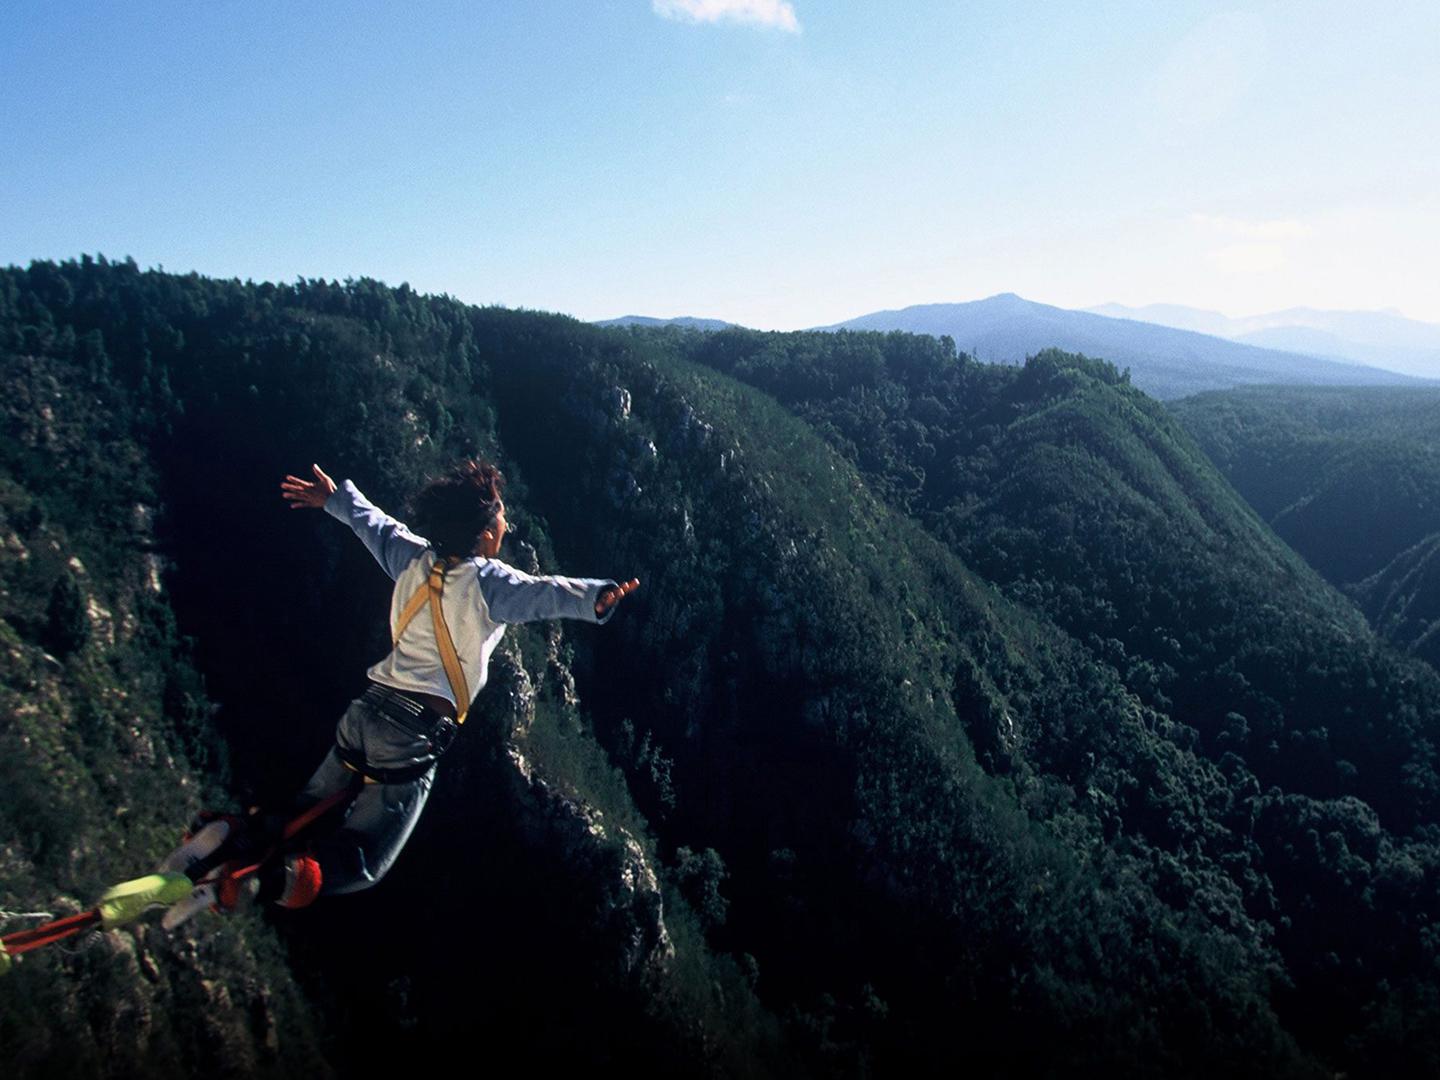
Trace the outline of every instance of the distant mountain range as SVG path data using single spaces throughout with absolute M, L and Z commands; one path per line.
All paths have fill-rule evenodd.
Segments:
M 598 321 L 595 325 L 610 327 L 639 326 L 650 327 L 673 326 L 710 331 L 726 329 L 737 324 L 718 320 L 685 316 L 666 319 L 635 315 L 627 315 L 613 319 Z
M 1418 378 L 1440 378 L 1440 327 L 1408 320 L 1393 312 L 1332 312 L 1298 309 L 1245 319 L 1230 319 L 1219 313 L 1173 305 L 1127 308 L 1114 304 L 1084 312 L 1032 302 L 1009 292 L 978 301 L 919 305 L 867 314 L 815 330 L 901 331 L 952 338 L 959 349 L 984 361 L 1014 364 L 1051 347 L 1104 359 L 1123 369 L 1130 368 L 1133 383 L 1161 400 L 1252 384 L 1359 386 L 1414 384 Z M 677 326 L 713 331 L 737 325 L 720 320 L 689 317 L 666 319 L 632 315 L 597 323 L 603 326 Z
M 1413 381 L 1402 375 L 1353 363 L 1233 341 L 1194 330 L 1039 304 L 1008 293 L 969 303 L 917 305 L 896 311 L 876 312 L 817 330 L 897 330 L 951 337 L 959 349 L 985 361 L 1017 364 L 1048 347 L 1083 353 L 1131 370 L 1133 383 L 1158 398 L 1175 398 L 1202 391 L 1265 383 L 1324 385 L 1394 385 Z
M 1173 305 L 1156 305 L 1134 308 L 1112 303 L 1089 309 L 1091 313 L 1195 331 L 1263 347 L 1361 363 L 1426 378 L 1440 378 L 1440 325 L 1411 320 L 1393 311 L 1336 311 L 1296 308 L 1242 318 L 1230 318 L 1218 312 Z

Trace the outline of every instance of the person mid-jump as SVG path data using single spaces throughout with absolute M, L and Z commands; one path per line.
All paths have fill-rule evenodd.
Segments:
M 471 460 L 426 485 L 412 501 L 417 534 L 370 502 L 349 479 L 338 485 L 316 464 L 311 480 L 287 474 L 280 487 L 292 509 L 321 509 L 348 524 L 395 583 L 390 606 L 392 650 L 368 670 L 368 686 L 339 719 L 334 745 L 299 795 L 299 808 L 343 800 L 346 790 L 358 788 L 339 828 L 308 847 L 292 851 L 252 823 L 221 817 L 203 826 L 165 861 L 162 869 L 185 872 L 200 882 L 191 895 L 170 908 L 163 923 L 173 928 L 206 907 L 228 908 L 246 891 L 288 907 L 304 907 L 320 896 L 368 889 L 384 876 L 409 838 L 428 797 L 439 758 L 452 741 L 476 694 L 486 683 L 489 660 L 508 624 L 559 618 L 605 623 L 621 600 L 640 586 L 639 582 L 528 575 L 497 559 L 508 526 L 502 499 L 503 476 L 492 463 Z M 259 859 L 260 870 L 242 881 L 224 871 L 248 858 Z

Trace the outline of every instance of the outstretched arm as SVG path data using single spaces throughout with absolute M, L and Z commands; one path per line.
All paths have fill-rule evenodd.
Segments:
M 393 579 L 428 546 L 425 540 L 416 536 L 402 523 L 386 514 L 373 504 L 348 479 L 339 486 L 318 465 L 311 465 L 316 480 L 310 481 L 288 474 L 281 483 L 282 497 L 290 503 L 291 509 L 307 508 L 321 509 L 349 525 L 386 572 Z
M 479 564 L 479 584 L 491 618 L 498 623 L 518 623 L 559 618 L 567 618 L 600 623 L 607 621 L 619 600 L 639 586 L 638 580 L 633 579 L 623 585 L 611 580 L 529 575 L 493 558 Z

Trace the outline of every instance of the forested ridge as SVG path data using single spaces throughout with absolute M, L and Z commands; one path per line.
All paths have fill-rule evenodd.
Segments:
M 135 667 L 158 688 L 138 713 L 232 798 L 283 798 L 320 758 L 338 713 L 385 642 L 385 578 L 335 522 L 283 511 L 277 478 L 316 459 L 395 512 L 421 479 L 458 455 L 487 453 L 506 469 L 516 535 L 505 556 L 525 569 L 641 578 L 645 585 L 608 626 L 513 630 L 410 847 L 380 888 L 290 915 L 244 915 L 223 929 L 288 948 L 291 962 L 256 975 L 266 995 L 307 1000 L 296 1021 L 257 1031 L 256 1072 L 320 1054 L 341 1071 L 439 1045 L 528 1044 L 540 1064 L 614 1062 L 653 1073 L 898 1075 L 967 1069 L 1001 1076 L 1102 1069 L 1117 1075 L 1294 1075 L 1434 1070 L 1440 861 L 1434 747 L 1440 678 L 1379 644 L 1360 615 L 1246 508 L 1170 416 L 1104 363 L 1049 353 L 1016 370 L 973 363 L 947 341 L 906 335 L 599 329 L 557 316 L 476 307 L 365 281 L 272 285 L 180 277 L 91 258 L 0 272 L 0 347 L 7 387 L 25 387 L 3 448 L 7 739 L 34 795 L 0 798 L 7 866 L 0 906 L 13 910 L 132 873 L 164 852 L 163 821 L 200 805 L 193 788 L 147 810 L 149 826 L 96 845 L 88 879 L 57 853 L 148 771 L 106 713 L 84 727 L 48 708 L 21 718 L 36 667 L 77 701 L 100 700 Z M 0 987 L 5 1007 L 59 985 L 91 1021 L 72 1053 L 104 1053 L 108 997 L 90 988 L 137 976 L 96 949 L 27 960 Z M 36 819 L 78 772 L 98 792 L 42 830 Z M 58 730 L 90 756 L 75 766 L 36 756 L 33 733 Z M 36 1072 L 60 1050 L 3 1028 L 9 1058 Z M 147 939 L 129 950 L 168 979 L 187 963 Z M 193 1066 L 208 1052 L 179 1017 L 172 1058 Z M 168 632 L 138 654 L 140 597 Z M 97 631 L 96 605 L 117 614 L 114 641 Z M 84 575 L 46 548 L 84 559 Z
M 1440 391 L 1431 389 L 1330 391 L 1323 389 L 1267 388 L 1222 394 L 1209 394 L 1174 403 L 1175 413 L 1230 482 L 1277 532 L 1327 579 L 1353 597 L 1383 637 L 1440 668 Z

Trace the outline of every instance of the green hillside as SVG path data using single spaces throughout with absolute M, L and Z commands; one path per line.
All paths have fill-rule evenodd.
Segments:
M 1362 389 L 1265 387 L 1194 396 L 1171 404 L 1175 414 L 1227 478 L 1273 529 L 1333 583 L 1355 583 L 1384 568 L 1396 555 L 1440 529 L 1440 389 Z
M 1428 851 L 1436 794 L 1432 755 L 1440 688 L 1430 671 L 1399 662 L 1370 635 L 1356 612 L 1254 517 L 1167 413 L 1104 363 L 1049 352 L 1033 359 L 1020 371 L 977 364 L 954 354 L 950 343 L 898 335 L 726 334 L 675 338 L 702 361 L 768 388 L 862 467 L 869 479 L 1008 595 L 1052 617 L 1120 675 L 1132 692 L 1179 727 L 1190 745 L 1229 774 L 1231 805 L 1245 805 L 1246 784 L 1264 792 L 1248 804 L 1256 818 L 1235 830 L 1253 843 L 1260 876 L 1239 879 L 1277 890 L 1277 910 L 1252 890 L 1245 907 L 1272 927 L 1297 993 L 1283 996 L 1285 1021 L 1336 1047 L 1350 1023 L 1335 983 L 1334 958 L 1368 981 L 1358 1000 L 1385 986 L 1382 969 L 1409 970 L 1405 931 L 1374 952 L 1353 937 L 1354 918 L 1378 933 L 1372 885 L 1378 862 L 1360 880 L 1319 866 L 1361 842 L 1345 823 L 1362 812 L 1371 849 Z M 1294 861 L 1297 837 L 1333 835 L 1330 857 L 1313 847 L 1307 872 Z M 1434 908 L 1432 885 L 1414 896 L 1422 908 Z
M 1329 581 L 1352 595 L 1382 637 L 1434 664 L 1440 657 L 1432 630 L 1440 621 L 1440 598 L 1431 555 L 1440 526 L 1440 390 L 1328 390 L 1272 387 L 1198 396 L 1171 404 L 1174 412 L 1229 481 L 1281 536 Z
M 1118 1075 L 1308 1075 L 1434 1065 L 1436 945 L 1417 930 L 1440 912 L 1432 736 L 1440 679 L 1379 649 L 1358 615 L 1243 507 L 1163 411 L 1097 362 L 1048 355 L 1017 371 L 973 364 L 931 338 L 607 330 L 555 316 L 470 307 L 367 281 L 280 286 L 181 278 L 88 259 L 0 272 L 0 353 L 9 387 L 50 376 L 66 388 L 49 410 L 83 435 L 36 458 L 37 436 L 5 436 L 17 520 L 30 499 L 66 507 L 64 538 L 106 590 L 127 571 L 104 556 L 135 501 L 145 504 L 161 591 L 144 586 L 180 633 L 145 660 L 144 677 L 202 678 L 214 715 L 177 689 L 136 710 L 166 739 L 231 765 L 210 775 L 238 800 L 284 798 L 310 772 L 367 663 L 384 651 L 387 581 L 342 528 L 280 506 L 278 476 L 317 460 L 396 512 L 424 475 L 461 454 L 487 453 L 507 471 L 514 532 L 506 557 L 526 569 L 640 577 L 644 587 L 608 626 L 512 631 L 468 728 L 442 766 L 430 808 L 394 872 L 373 892 L 236 923 L 292 960 L 247 984 L 307 1001 L 323 1038 L 286 1028 L 285 1042 L 348 1072 L 445 1046 L 483 1057 L 490 1041 L 543 1048 L 545 1066 L 618 1065 L 649 1075 L 906 1074 L 968 1068 L 1003 1075 L 1105 1070 Z M 4 617 L 18 649 L 93 658 L 97 646 L 56 563 Z M 128 971 L 92 946 L 83 972 L 39 955 L 14 974 L 64 990 L 100 1018 Z M 155 830 L 110 841 L 116 866 L 149 863 L 169 842 L 161 825 L 192 810 L 143 795 Z M 0 794 L 5 849 L 40 858 L 38 804 Z M 60 828 L 99 844 L 108 825 L 92 800 L 59 813 Z M 108 752 L 73 767 L 93 785 L 115 773 Z M 114 776 L 141 800 L 148 773 Z M 35 902 L 6 877 L 5 907 Z M 176 940 L 210 942 L 215 921 Z

